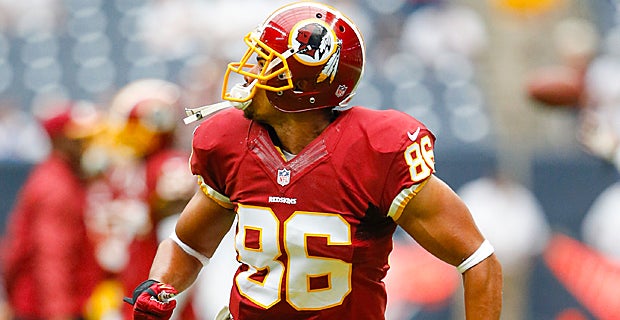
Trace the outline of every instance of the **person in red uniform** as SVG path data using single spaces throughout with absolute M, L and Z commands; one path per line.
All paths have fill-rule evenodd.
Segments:
M 48 109 L 41 117 L 41 124 L 49 135 L 52 147 L 48 158 L 34 167 L 21 190 L 9 219 L 3 245 L 3 274 L 9 303 L 15 319 L 79 319 L 83 317 L 83 309 L 95 285 L 102 278 L 102 272 L 96 263 L 93 247 L 88 237 L 85 224 L 86 182 L 80 163 L 84 142 L 96 126 L 96 113 L 92 109 L 76 102 Z
M 235 107 L 210 115 L 200 114 L 206 119 L 194 131 L 191 170 L 198 178 L 201 188 L 184 209 L 170 238 L 161 243 L 147 279 L 126 300 L 134 305 L 134 319 L 166 319 L 175 305 L 174 296 L 192 283 L 236 218 L 235 246 L 240 264 L 233 281 L 228 314 L 222 312 L 221 319 L 385 319 L 387 296 L 383 280 L 389 268 L 388 260 L 394 231 L 399 226 L 427 250 L 462 273 L 467 319 L 499 319 L 502 301 L 502 269 L 489 243 L 478 230 L 468 209 L 448 185 L 434 175 L 434 136 L 425 125 L 407 114 L 391 110 L 379 111 L 346 105 L 354 92 L 362 72 L 365 58 L 363 38 L 354 24 L 336 9 L 315 2 L 298 2 L 278 9 L 255 31 L 248 34 L 244 42 L 250 47 L 239 63 L 228 64 L 222 97 Z M 245 77 L 245 83 L 229 90 L 228 79 L 232 72 Z M 247 62 L 255 56 L 257 64 Z
M 119 90 L 112 99 L 108 113 L 107 129 L 92 146 L 104 149 L 111 160 L 110 164 L 96 182 L 91 184 L 89 214 L 91 232 L 96 235 L 98 257 L 102 266 L 113 275 L 112 277 L 127 295 L 147 276 L 158 245 L 158 226 L 162 220 L 179 214 L 197 188 L 194 179 L 187 169 L 189 152 L 178 148 L 176 138 L 176 130 L 181 112 L 179 104 L 180 88 L 171 82 L 152 78 L 134 80 Z M 119 302 L 119 307 L 124 307 L 123 313 L 130 315 L 132 310 Z

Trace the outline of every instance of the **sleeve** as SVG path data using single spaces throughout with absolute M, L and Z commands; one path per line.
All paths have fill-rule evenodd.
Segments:
M 388 216 L 392 217 L 396 221 L 398 219 L 404 208 L 408 203 L 422 188 L 430 176 L 435 172 L 434 161 L 434 149 L 435 137 L 426 127 L 416 121 L 407 125 L 407 128 L 415 128 L 401 130 L 404 132 L 405 138 L 400 147 L 394 153 L 394 157 L 387 174 L 386 186 L 383 195 L 382 203 L 388 204 Z
M 206 139 L 207 126 L 208 122 L 204 122 L 194 132 L 192 143 L 192 152 L 190 158 L 190 167 L 192 174 L 196 175 L 198 179 L 198 184 L 202 192 L 220 205 L 225 208 L 232 209 L 233 205 L 225 192 L 226 188 L 226 175 L 223 169 L 225 161 L 216 139 Z

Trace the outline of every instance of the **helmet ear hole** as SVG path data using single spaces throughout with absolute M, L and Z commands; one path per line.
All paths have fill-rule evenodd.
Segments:
M 296 82 L 293 90 L 296 91 L 303 92 L 308 91 L 308 81 L 304 79 L 303 79 Z

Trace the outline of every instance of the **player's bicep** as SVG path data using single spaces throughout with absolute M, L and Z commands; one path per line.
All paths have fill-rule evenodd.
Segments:
M 226 208 L 222 206 L 212 198 L 208 196 L 201 190 L 198 190 L 189 202 L 180 216 L 175 229 L 176 234 L 181 241 L 193 249 L 208 257 L 212 256 L 215 250 L 224 236 L 229 230 L 235 218 L 235 214 L 233 210 Z
M 387 174 L 386 187 L 383 191 L 382 204 L 387 206 L 387 213 L 393 220 L 398 220 L 404 208 L 407 204 L 417 193 L 435 171 L 434 164 L 434 136 L 426 129 L 419 127 L 414 131 L 407 131 L 407 138 L 405 142 L 401 142 L 399 148 L 392 153 L 394 159 L 390 168 Z
M 451 188 L 433 174 L 424 186 L 406 206 L 396 222 L 422 246 L 431 253 L 442 260 L 455 266 L 459 265 L 468 257 L 479 248 L 484 239 L 477 227 L 467 207 Z

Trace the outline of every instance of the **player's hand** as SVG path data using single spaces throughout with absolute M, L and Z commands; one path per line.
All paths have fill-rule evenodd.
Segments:
M 133 309 L 133 319 L 138 320 L 146 320 L 169 319 L 172 315 L 173 311 L 176 306 L 176 301 L 172 299 L 179 293 L 176 289 L 170 285 L 164 284 L 154 280 L 146 280 L 136 287 L 131 298 L 125 297 L 124 301 L 134 306 Z

